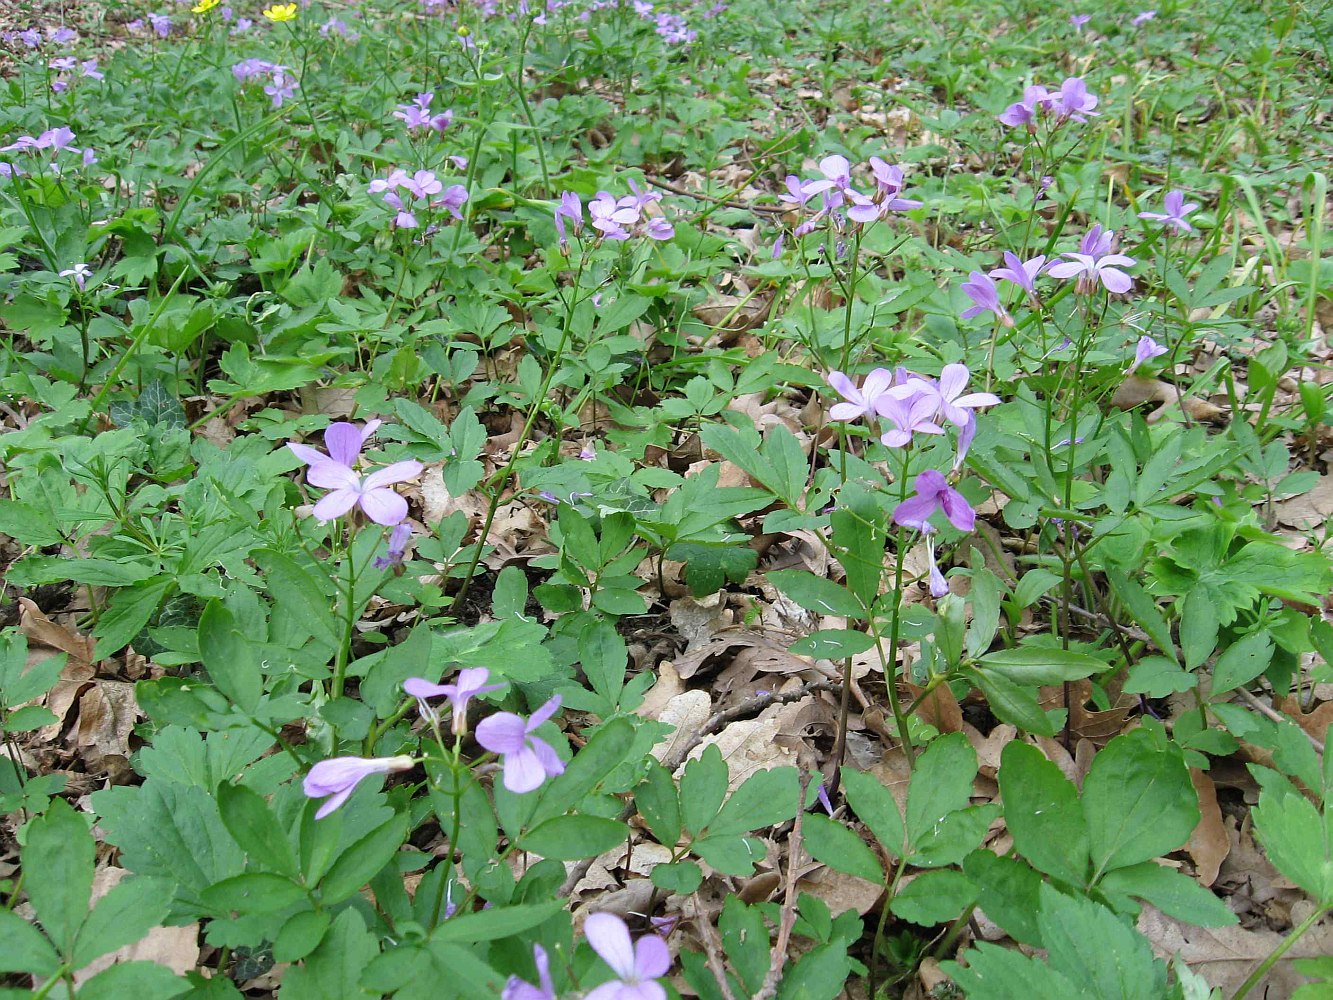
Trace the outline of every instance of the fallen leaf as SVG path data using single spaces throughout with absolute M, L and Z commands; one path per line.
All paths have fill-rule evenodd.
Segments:
M 1159 379 L 1152 379 L 1130 374 L 1117 388 L 1110 401 L 1112 406 L 1124 410 L 1135 408 L 1149 402 L 1161 403 L 1159 407 L 1147 416 L 1146 423 L 1153 424 L 1161 420 L 1172 407 L 1180 406 L 1192 419 L 1204 421 L 1216 421 L 1223 417 L 1225 412 L 1220 407 L 1196 397 L 1179 394 L 1177 387 Z
M 1184 849 L 1195 862 L 1198 882 L 1209 888 L 1217 879 L 1221 865 L 1230 851 L 1230 843 L 1218 804 L 1215 785 L 1209 775 L 1201 770 L 1192 768 L 1189 773 L 1198 797 L 1201 817 Z
M 686 691 L 672 698 L 656 716 L 657 721 L 674 727 L 674 731 L 666 740 L 655 745 L 650 752 L 660 761 L 667 759 L 693 739 L 712 714 L 712 699 L 705 690 Z
M 1333 476 L 1327 475 L 1321 477 L 1315 487 L 1306 493 L 1277 502 L 1273 508 L 1279 522 L 1299 530 L 1308 530 L 1322 525 L 1329 517 L 1333 517 Z
M 150 961 L 168 968 L 178 976 L 196 969 L 200 955 L 198 939 L 200 927 L 198 922 L 183 926 L 155 926 L 139 941 L 102 956 L 74 973 L 75 984 L 80 985 L 88 979 L 116 963 L 134 961 Z M 92 898 L 94 904 L 121 881 L 128 873 L 125 869 L 106 867 L 98 870 L 94 876 Z

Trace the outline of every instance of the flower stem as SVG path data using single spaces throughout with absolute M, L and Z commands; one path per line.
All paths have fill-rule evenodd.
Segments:
M 1261 981 L 1271 967 L 1327 912 L 1329 907 L 1315 909 L 1299 924 L 1291 930 L 1273 950 L 1255 969 L 1232 996 L 1232 1000 L 1243 1000 L 1249 991 Z

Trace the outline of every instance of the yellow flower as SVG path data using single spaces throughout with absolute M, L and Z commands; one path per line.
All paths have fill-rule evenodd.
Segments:
M 199 14 L 205 13 L 219 4 L 222 0 L 199 0 L 191 9 L 192 13 Z
M 277 22 L 284 22 L 294 20 L 297 13 L 297 5 L 294 1 L 293 3 L 277 4 L 263 10 L 263 16 L 272 21 Z

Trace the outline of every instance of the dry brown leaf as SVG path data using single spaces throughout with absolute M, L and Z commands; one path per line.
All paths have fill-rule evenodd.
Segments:
M 1333 724 L 1333 701 L 1325 702 L 1314 707 L 1308 712 L 1303 711 L 1298 700 L 1292 697 L 1285 697 L 1275 702 L 1275 707 L 1286 714 L 1309 735 L 1322 742 L 1326 742 L 1329 726 Z
M 797 881 L 797 891 L 806 892 L 826 902 L 832 912 L 839 913 L 853 908 L 860 915 L 865 915 L 874 907 L 882 896 L 884 889 L 883 885 L 842 873 L 824 866 Z
M 904 685 L 913 697 L 912 709 L 917 716 L 943 733 L 961 732 L 963 728 L 963 720 L 961 708 L 948 684 L 938 684 L 932 692 L 923 699 L 924 687 L 908 683 Z
M 1275 503 L 1273 509 L 1279 522 L 1299 530 L 1310 530 L 1323 524 L 1329 517 L 1333 517 L 1333 476 L 1324 475 L 1313 489 L 1303 494 Z
M 1184 849 L 1195 862 L 1198 881 L 1207 888 L 1217 880 L 1221 865 L 1229 853 L 1230 843 L 1218 804 L 1215 785 L 1206 772 L 1192 768 L 1190 774 L 1199 802 L 1201 817 Z
M 1087 708 L 1091 690 L 1091 682 L 1085 679 L 1069 683 L 1069 703 L 1066 707 L 1064 685 L 1042 686 L 1039 702 L 1043 710 L 1068 707 L 1070 715 L 1070 730 L 1077 738 L 1090 740 L 1098 746 L 1103 746 L 1125 729 L 1128 715 L 1139 704 L 1136 696 L 1122 693 L 1117 698 L 1113 707 L 1105 712 Z
M 168 968 L 177 975 L 183 975 L 195 969 L 200 958 L 199 935 L 199 923 L 184 926 L 168 927 L 160 926 L 150 929 L 143 939 L 100 957 L 74 974 L 76 986 L 116 963 L 134 961 L 150 961 Z M 119 883 L 128 873 L 123 868 L 101 868 L 95 873 L 91 900 L 94 904 Z
M 88 750 L 85 754 L 90 772 L 106 771 L 115 779 L 129 772 L 129 738 L 137 722 L 143 717 L 134 695 L 134 685 L 126 682 L 101 680 L 97 682 L 83 694 L 78 703 L 77 745 Z
M 1131 409 L 1150 402 L 1162 404 L 1146 417 L 1146 422 L 1152 424 L 1161 420 L 1173 406 L 1179 405 L 1192 419 L 1204 421 L 1215 421 L 1223 417 L 1224 411 L 1219 407 L 1205 400 L 1191 396 L 1179 396 L 1176 387 L 1159 379 L 1152 379 L 1130 374 L 1120 385 L 1111 398 L 1111 405 L 1121 409 Z
M 634 713 L 644 718 L 657 718 L 661 712 L 672 699 L 685 691 L 685 686 L 672 661 L 664 660 L 658 666 L 657 682 L 646 694 L 643 702 Z
M 666 759 L 694 738 L 712 714 L 712 702 L 708 692 L 701 690 L 684 692 L 672 698 L 656 716 L 657 721 L 675 727 L 674 731 L 666 740 L 655 745 L 650 752 L 660 761 Z
M 688 755 L 687 760 L 696 759 L 711 745 L 716 745 L 729 769 L 728 795 L 732 793 L 749 777 L 759 771 L 795 763 L 796 754 L 778 741 L 780 722 L 772 707 L 757 718 L 730 723 L 718 734 L 707 736 Z M 682 776 L 684 767 L 683 763 L 676 775 L 677 781 Z

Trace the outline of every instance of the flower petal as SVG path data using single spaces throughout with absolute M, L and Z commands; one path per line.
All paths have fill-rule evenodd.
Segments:
M 356 491 L 360 485 L 360 477 L 350 467 L 321 456 L 320 461 L 310 464 L 306 476 L 308 484 L 324 489 L 348 489 Z
M 308 465 L 313 465 L 330 461 L 329 456 L 313 447 L 297 442 L 289 442 L 287 446 L 301 461 Z
M 655 934 L 649 933 L 639 938 L 635 945 L 635 970 L 639 979 L 655 979 L 666 974 L 671 965 L 670 954 L 665 942 Z
M 403 681 L 403 689 L 410 696 L 422 699 L 449 696 L 455 689 L 455 685 L 444 685 L 430 683 L 423 678 L 411 677 Z
M 355 465 L 359 457 L 363 440 L 361 429 L 350 423 L 341 421 L 330 424 L 324 434 L 325 443 L 330 457 L 336 462 L 348 467 Z
M 388 465 L 369 474 L 364 481 L 363 489 L 371 490 L 414 479 L 422 473 L 423 465 L 417 460 L 405 460 Z
M 369 518 L 377 524 L 388 526 L 400 523 L 408 514 L 408 506 L 406 500 L 386 487 L 363 492 L 360 496 L 360 506 Z
M 611 913 L 600 912 L 591 914 L 584 923 L 584 932 L 590 945 L 622 981 L 636 977 L 636 957 L 628 928 L 622 919 Z
M 499 754 L 510 754 L 518 752 L 525 746 L 527 733 L 527 721 L 513 713 L 501 712 L 480 721 L 476 728 L 476 737 L 479 744 L 487 750 Z
M 506 789 L 516 794 L 521 794 L 535 790 L 546 780 L 547 774 L 534 751 L 526 746 L 515 752 L 505 754 L 503 761 L 503 784 Z
M 339 489 L 324 496 L 314 507 L 312 513 L 318 521 L 327 522 L 345 514 L 355 506 L 359 495 L 354 489 Z
M 918 496 L 911 497 L 898 504 L 893 513 L 893 521 L 901 526 L 912 527 L 925 532 L 931 530 L 927 521 L 939 507 L 936 499 L 933 495 L 928 497 Z
M 561 704 L 561 695 L 555 695 L 534 712 L 527 723 L 526 731 L 530 733 L 553 716 Z

